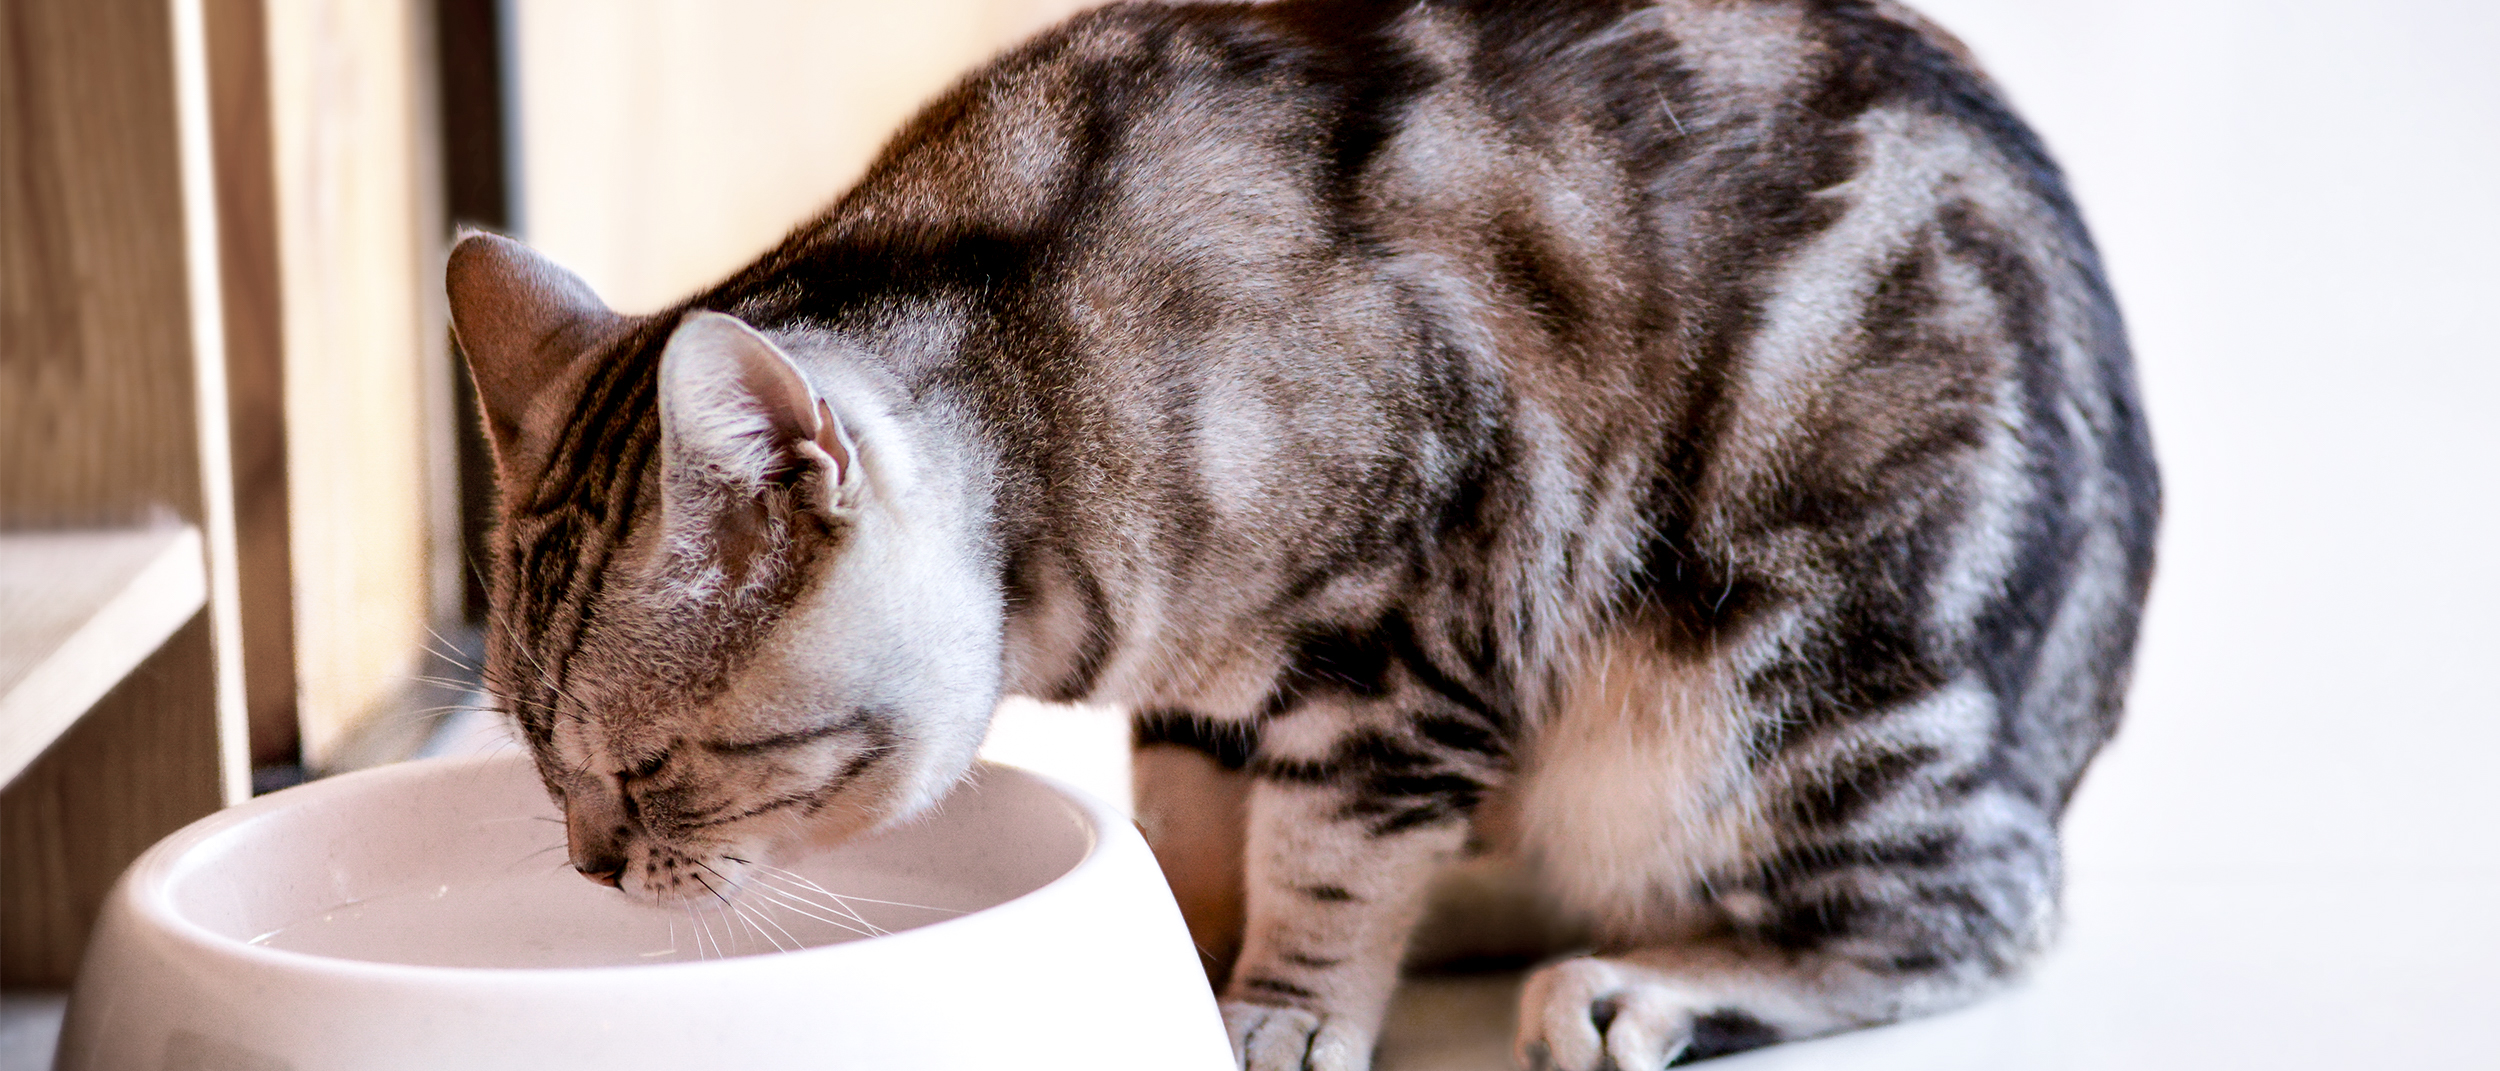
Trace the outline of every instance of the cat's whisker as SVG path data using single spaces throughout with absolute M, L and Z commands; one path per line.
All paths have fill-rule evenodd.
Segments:
M 759 885 L 749 886 L 778 908 L 867 937 L 885 936 L 873 927 L 863 929 L 837 917 L 830 917 L 800 906 L 783 892 Z
M 744 907 L 731 901 L 727 906 L 725 918 L 729 921 L 733 933 L 742 936 L 750 931 L 761 932 L 755 926 Z
M 697 909 L 696 914 L 697 921 L 702 925 L 710 939 L 715 958 L 729 958 L 729 949 L 723 942 L 722 936 L 726 926 L 719 930 L 712 928 L 710 913 Z M 734 938 L 734 933 L 729 935 Z
M 726 907 L 734 909 L 734 905 L 729 900 L 721 891 L 713 886 L 700 875 L 688 875 L 692 877 Z
M 747 908 L 741 906 L 737 912 L 744 928 L 768 945 L 776 952 L 786 951 L 773 936 L 758 925 Z
M 551 671 L 542 665 L 535 665 L 538 671 L 540 684 L 556 697 L 569 701 L 578 707 L 584 705 L 578 697 L 573 696 L 556 683 Z M 539 705 L 551 711 L 561 712 L 560 708 L 553 704 L 540 701 Z
M 760 876 L 770 876 L 794 892 L 801 889 L 832 899 L 838 899 L 835 894 L 797 872 L 771 865 L 740 860 L 734 860 L 755 868 Z M 847 908 L 836 904 L 833 908 L 850 913 Z
M 796 948 L 804 947 L 804 943 L 775 921 L 758 905 L 751 904 L 741 908 L 742 913 L 751 912 L 752 920 L 759 924 L 756 930 L 775 946 L 776 951 L 790 951 Z M 791 943 L 786 947 L 762 928 L 768 925 Z
M 796 890 L 784 889 L 784 894 L 792 899 L 819 907 L 850 919 L 873 936 L 882 936 L 890 932 L 865 918 L 861 912 L 829 894 L 820 894 L 826 897 L 823 901 L 814 900 Z
M 873 935 L 883 935 L 884 931 L 867 920 L 856 911 L 828 897 L 824 900 L 815 899 L 802 890 L 789 886 L 786 880 L 759 873 L 751 887 L 763 894 L 772 896 L 784 904 L 833 914 L 849 920 Z
M 731 927 L 733 935 L 743 947 L 751 951 L 756 950 L 755 937 L 763 935 L 761 930 L 738 904 L 731 903 L 725 916 Z
M 514 860 L 510 865 L 517 866 L 535 860 L 549 852 L 560 851 L 566 848 L 566 844 L 560 842 L 556 844 L 534 850 Z
M 821 911 L 827 911 L 849 918 L 871 936 L 883 936 L 890 932 L 870 921 L 841 895 L 824 889 L 803 877 L 785 872 L 780 876 L 759 872 L 756 888 L 770 890 L 791 901 L 804 904 Z M 808 891 L 822 897 L 821 901 L 808 896 Z M 806 892 L 793 885 L 794 881 L 806 887 Z M 766 882 L 779 882 L 778 888 Z
M 694 942 L 698 960 L 709 958 L 704 951 L 705 938 L 710 936 L 709 928 L 694 909 L 691 903 L 685 903 L 683 907 L 694 930 Z M 717 952 L 718 943 L 716 937 L 712 942 L 714 948 Z
M 474 712 L 495 713 L 495 707 L 469 704 L 451 704 L 396 712 L 403 719 L 447 713 L 463 713 Z
M 860 912 L 829 892 L 810 884 L 814 891 L 825 898 L 822 902 L 813 899 L 793 888 L 787 887 L 788 878 L 780 879 L 784 884 L 783 893 L 792 899 L 847 917 L 877 936 L 883 936 L 887 931 L 866 919 Z
M 774 866 L 730 857 L 726 857 L 756 869 L 759 881 L 767 879 L 776 881 L 794 898 L 821 908 L 849 916 L 864 926 L 876 928 L 832 893 L 798 873 Z M 826 897 L 830 902 L 818 903 L 799 893 L 801 889 Z
M 539 684 L 549 692 L 572 703 L 576 707 L 585 706 L 580 699 L 571 695 L 555 682 L 552 672 L 525 643 L 514 647 L 538 674 Z M 549 713 L 579 719 L 583 716 L 577 711 L 566 711 L 554 704 L 532 701 Z
M 965 914 L 965 910 L 905 902 L 886 900 L 855 895 L 838 893 L 827 890 L 794 873 L 772 868 L 790 880 L 798 882 L 811 890 L 846 902 L 853 901 L 958 915 Z M 761 867 L 765 864 L 751 864 Z
M 479 672 L 482 667 L 469 659 L 459 646 L 432 626 L 423 626 L 433 642 L 423 645 L 430 651 L 448 662 L 472 672 Z
M 721 874 L 716 868 L 697 860 L 697 865 L 717 876 L 731 889 L 756 893 L 768 903 L 865 936 L 883 936 L 886 932 L 858 915 L 839 906 L 816 903 L 790 890 L 773 886 L 773 875 L 758 871 L 743 885 Z M 848 916 L 857 926 L 818 914 L 808 908 Z

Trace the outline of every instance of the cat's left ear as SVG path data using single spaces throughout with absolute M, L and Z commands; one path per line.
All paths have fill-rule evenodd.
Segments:
M 808 487 L 811 506 L 834 518 L 857 506 L 866 488 L 855 442 L 833 409 L 778 346 L 735 316 L 701 310 L 688 316 L 673 332 L 661 355 L 659 392 L 664 472 L 668 481 L 694 480 L 737 495 L 756 495 L 775 485 Z

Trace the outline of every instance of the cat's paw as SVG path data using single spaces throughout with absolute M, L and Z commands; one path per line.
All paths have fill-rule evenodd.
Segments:
M 1343 1018 L 1301 1009 L 1268 1006 L 1227 1000 L 1220 1007 L 1236 1059 L 1245 1071 L 1364 1071 L 1370 1066 L 1372 1034 Z
M 1523 986 L 1514 1056 L 1519 1067 L 1532 1071 L 1658 1071 L 1692 1044 L 1697 1009 L 1691 996 L 1646 970 L 1590 956 L 1549 965 L 1531 975 Z

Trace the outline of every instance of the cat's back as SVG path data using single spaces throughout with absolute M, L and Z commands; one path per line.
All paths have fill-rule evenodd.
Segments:
M 1973 424 L 2064 422 L 2049 438 L 2090 440 L 2093 457 L 2058 469 L 2116 473 L 2107 499 L 2152 495 L 2124 333 L 2092 243 L 2051 156 L 1956 40 L 1891 0 L 1398 0 L 1292 0 L 1256 5 L 1119 4 L 1083 15 L 1006 58 L 926 115 L 846 206 L 886 220 L 924 210 L 980 220 L 1050 269 L 1025 276 L 1047 308 L 1076 303 L 1115 310 L 1068 350 L 1145 362 L 1113 378 L 1202 375 L 1282 373 L 1322 397 L 1449 408 L 1455 400 L 1416 367 L 1449 355 L 1508 404 L 1545 412 L 1580 445 L 1674 442 L 1679 456 L 1657 458 L 1688 494 L 1763 515 L 1758 485 L 1789 483 L 1801 449 L 1831 462 L 1835 488 L 1883 482 L 1868 472 L 1939 441 L 1974 445 Z
M 1157 545 L 1187 569 L 1094 563 L 1159 592 L 1262 591 L 1267 579 L 1348 571 L 1509 578 L 1527 633 L 1572 634 L 1627 603 L 1662 607 L 1688 638 L 1739 627 L 1749 606 L 1832 604 L 1852 588 L 1842 563 L 1893 554 L 1921 572 L 1995 546 L 1969 576 L 2025 609 L 2008 632 L 2041 628 L 2073 571 L 2034 560 L 2094 542 L 2118 588 L 2141 592 L 2157 495 L 2122 330 L 2092 246 L 2050 157 L 1956 43 L 1896 4 L 1858 0 L 1665 0 L 1661 2 L 1287 2 L 1262 5 L 1119 4 L 1082 15 L 993 62 L 931 105 L 831 212 L 711 299 L 771 320 L 780 294 L 945 381 L 1044 465 L 1026 483 L 1090 503 L 1066 554 L 1097 545 Z M 923 357 L 877 318 L 910 303 L 988 309 Z M 1967 636 L 1978 608 L 1946 591 L 1882 618 L 1910 634 Z M 1289 631 L 1266 600 L 1207 599 L 1203 629 Z M 1967 659 L 1912 636 L 1892 645 L 1927 663 Z M 1309 475 L 1233 460 L 1291 456 Z M 2080 671 L 2108 678 L 2114 655 Z
M 2008 247 L 1976 286 L 2066 296 L 2100 310 L 2067 332 L 2082 349 L 2124 362 L 2096 256 L 2049 155 L 1953 39 L 1889 0 L 1561 0 L 1289 0 L 1273 4 L 1117 4 L 1080 15 L 980 70 L 914 120 L 856 189 L 791 248 L 858 249 L 865 234 L 977 235 L 946 259 L 1043 270 L 997 272 L 1056 308 L 1080 279 L 1142 339 L 1204 335 L 1213 320 L 1288 303 L 1321 312 L 1337 349 L 1376 350 L 1350 323 L 1391 309 L 1462 329 L 1515 367 L 1658 382 L 1660 366 L 1733 365 L 1784 303 L 1819 302 L 1824 316 L 1853 316 L 1835 303 L 1917 234 L 1940 231 Z M 862 274 L 864 286 L 922 288 L 952 281 Z M 1575 353 L 1609 360 L 1554 363 Z

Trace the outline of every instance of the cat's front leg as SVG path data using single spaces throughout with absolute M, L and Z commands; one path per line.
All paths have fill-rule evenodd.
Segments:
M 1396 983 L 1400 955 L 1421 911 L 1430 876 L 1459 850 L 1465 838 L 1464 817 L 1383 831 L 1356 786 L 1264 780 L 1252 790 L 1245 880 L 1248 908 L 1242 949 L 1226 992 L 1223 1017 L 1246 1071 L 1356 1071 L 1368 1067 L 1377 1028 Z
M 1422 910 L 1430 879 L 1463 847 L 1470 815 L 1490 776 L 1478 755 L 1451 754 L 1403 725 L 1332 728 L 1308 709 L 1271 728 L 1254 763 L 1245 872 L 1247 915 L 1242 948 L 1225 995 L 1224 1016 L 1237 1055 L 1247 1071 L 1360 1071 L 1368 1066 L 1380 1021 L 1397 981 L 1400 956 Z

